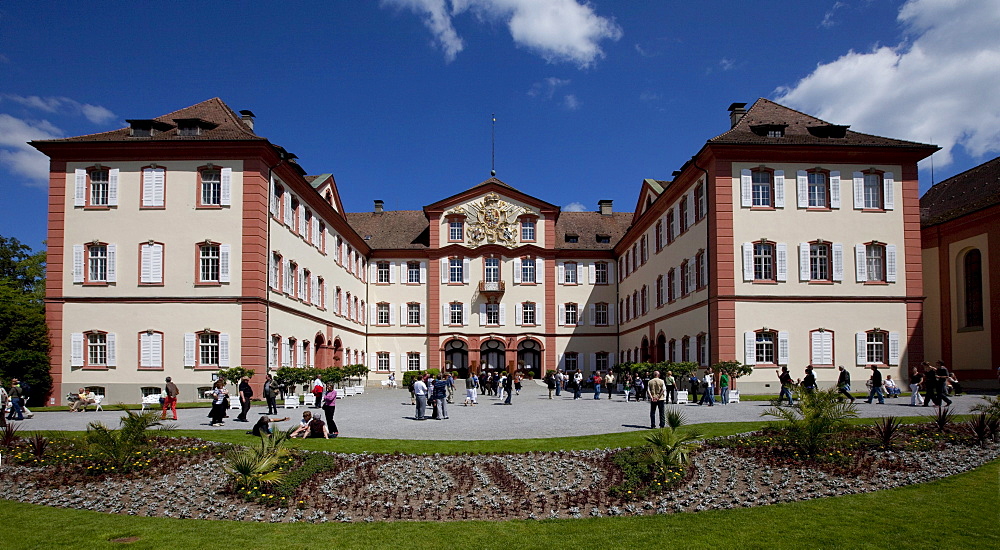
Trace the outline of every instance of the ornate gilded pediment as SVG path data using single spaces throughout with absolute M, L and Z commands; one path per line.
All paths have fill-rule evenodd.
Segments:
M 517 219 L 521 216 L 527 214 L 538 216 L 537 213 L 527 208 L 506 202 L 496 192 L 490 192 L 478 201 L 446 211 L 444 215 L 456 214 L 466 216 L 466 222 L 468 243 L 472 248 L 484 244 L 498 244 L 510 248 L 517 247 L 518 224 Z

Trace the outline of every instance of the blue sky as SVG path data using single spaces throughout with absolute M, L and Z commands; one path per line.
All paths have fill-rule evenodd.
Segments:
M 5 193 L 0 232 L 39 248 L 46 234 L 46 159 L 24 145 L 25 140 L 85 134 L 122 127 L 126 118 L 150 118 L 217 96 L 234 109 L 255 111 L 258 133 L 296 153 L 309 174 L 334 173 L 348 211 L 370 210 L 373 199 L 384 199 L 387 209 L 416 209 L 490 177 L 490 113 L 496 113 L 496 167 L 499 179 L 563 208 L 595 210 L 599 199 L 614 199 L 616 210 L 632 210 L 642 178 L 667 179 L 706 142 L 728 128 L 727 105 L 766 97 L 859 131 L 943 145 L 934 159 L 937 182 L 998 155 L 1000 142 L 1000 2 L 976 0 L 815 0 L 661 2 L 546 0 L 416 0 L 220 3 L 179 0 L 171 2 L 9 2 L 0 4 L 0 183 Z M 928 162 L 921 167 L 922 190 L 931 184 Z

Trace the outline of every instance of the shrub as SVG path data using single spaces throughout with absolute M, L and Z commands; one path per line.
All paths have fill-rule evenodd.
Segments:
M 965 423 L 967 430 L 972 434 L 976 441 L 980 446 L 985 447 L 991 436 L 996 433 L 998 424 L 1000 424 L 1000 420 L 996 417 L 992 417 L 986 413 L 982 412 Z
M 932 425 L 936 428 L 938 432 L 945 432 L 953 422 L 954 418 L 954 413 L 950 408 L 938 407 L 934 415 L 928 416 Z
M 2 431 L 0 431 L 0 443 L 5 449 L 10 450 L 14 447 L 21 438 L 18 434 L 20 428 L 18 424 L 11 423 L 9 422 L 4 426 Z
M 801 394 L 798 402 L 793 406 L 784 408 L 772 407 L 764 411 L 761 416 L 773 416 L 782 422 L 777 426 L 787 436 L 789 443 L 809 457 L 814 457 L 826 446 L 833 435 L 843 429 L 847 418 L 857 417 L 857 409 L 853 404 L 840 402 L 835 387 L 827 390 Z
M 44 459 L 46 451 L 49 446 L 51 441 L 42 434 L 37 432 L 28 437 L 28 442 L 33 456 L 38 460 Z
M 871 429 L 879 441 L 881 448 L 886 449 L 890 449 L 901 434 L 900 429 L 902 422 L 894 416 L 890 416 L 877 419 Z
M 285 444 L 292 434 L 292 428 L 287 431 L 259 436 L 259 445 L 246 447 L 236 447 L 225 453 L 223 469 L 230 476 L 234 491 L 251 490 L 256 490 L 260 487 L 270 487 L 280 483 L 286 473 L 277 468 L 282 458 L 288 455 L 289 451 L 285 448 Z
M 119 405 L 127 415 L 120 418 L 120 429 L 111 429 L 99 422 L 92 422 L 88 425 L 85 439 L 91 446 L 93 452 L 106 462 L 118 469 L 131 469 L 140 457 L 139 451 L 148 445 L 148 429 L 157 426 L 162 426 L 159 413 L 150 411 L 142 413 L 138 413 L 125 409 L 123 405 Z

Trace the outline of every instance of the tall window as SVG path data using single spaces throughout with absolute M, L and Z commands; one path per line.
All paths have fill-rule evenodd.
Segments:
M 109 205 L 109 171 L 105 169 L 96 169 L 89 172 L 91 185 L 90 194 L 90 205 L 97 206 L 105 206 Z
M 808 207 L 813 208 L 825 208 L 829 207 L 829 187 L 826 173 L 822 172 L 809 172 L 807 176 L 808 186 Z
M 663 291 L 664 277 L 661 275 L 656 278 L 656 289 L 655 287 L 656 303 L 657 307 L 663 306 L 663 300 L 664 296 Z
M 680 274 L 681 296 L 685 296 L 690 293 L 692 289 L 689 287 L 691 266 L 689 261 L 685 260 L 680 267 Z
M 221 171 L 218 169 L 202 169 L 201 174 L 202 185 L 201 188 L 201 205 L 221 205 Z
M 764 242 L 753 244 L 754 280 L 775 280 L 775 263 L 774 259 L 775 251 L 774 243 Z
M 875 363 L 882 364 L 886 363 L 887 333 L 880 331 L 872 331 L 867 333 L 866 346 L 866 361 L 869 363 Z
M 609 370 L 609 354 L 606 352 L 600 352 L 595 354 L 595 370 L 603 372 Z
M 667 354 L 668 352 L 668 361 L 676 361 L 678 357 L 677 354 L 677 343 L 676 339 L 671 339 L 668 343 Z
M 885 246 L 880 244 L 869 244 L 865 246 L 866 258 L 866 273 L 867 281 L 876 281 L 874 282 L 886 281 L 885 264 Z
M 882 175 L 878 173 L 866 173 L 864 177 L 863 191 L 864 195 L 864 209 L 883 209 L 883 182 Z
M 499 258 L 486 258 L 484 264 L 484 280 L 488 283 L 498 283 L 500 279 L 500 262 Z
M 829 281 L 831 276 L 830 261 L 830 245 L 826 243 L 814 243 L 810 245 L 810 254 L 809 258 L 810 266 L 810 279 L 816 281 Z
M 699 289 L 704 287 L 707 283 L 706 260 L 704 251 L 700 251 L 696 256 L 696 271 L 695 278 L 696 276 L 695 287 Z
M 105 245 L 90 245 L 88 248 L 88 282 L 106 282 L 108 279 L 108 247 Z
M 326 309 L 326 292 L 325 279 L 322 277 L 317 277 L 317 291 L 318 301 L 317 306 L 322 309 Z
M 535 241 L 535 220 L 521 220 L 521 241 Z
M 595 325 L 600 326 L 606 326 L 609 324 L 608 305 L 607 303 L 599 303 L 595 305 Z
M 643 315 L 647 314 L 648 310 L 648 289 L 647 285 L 642 285 L 640 294 L 641 306 L 641 314 Z
M 707 335 L 703 333 L 696 336 L 697 357 L 697 361 L 699 365 L 706 366 L 709 364 L 708 359 Z
M 535 303 L 531 302 L 526 302 L 522 304 L 522 325 L 536 325 L 536 307 Z
M 676 293 L 676 270 L 672 267 L 667 274 L 667 289 L 668 301 L 673 302 L 677 298 Z
M 376 324 L 381 325 L 389 325 L 390 321 L 390 314 L 389 309 L 390 305 L 387 303 L 379 303 L 376 307 Z
M 450 325 L 464 325 L 463 305 L 462 303 L 450 303 Z
M 667 244 L 672 243 L 676 237 L 675 230 L 676 225 L 675 222 L 675 217 L 674 210 L 670 209 L 667 214 L 666 220 L 667 230 Z
M 449 241 L 463 241 L 463 229 L 464 223 L 460 220 L 453 220 L 449 222 Z
M 378 352 L 376 355 L 377 358 L 376 363 L 376 369 L 379 371 L 390 371 L 390 363 L 389 359 L 390 355 L 388 352 Z
M 108 350 L 107 333 L 97 333 L 93 332 L 87 334 L 87 366 L 107 366 Z
M 407 262 L 407 284 L 420 284 L 420 262 Z
M 982 261 L 981 253 L 977 248 L 966 253 L 963 264 L 964 272 L 964 283 L 965 327 L 983 327 L 983 321 Z
M 690 336 L 684 336 L 681 341 L 681 362 L 687 362 L 691 360 L 690 345 Z
M 756 364 L 760 364 L 769 363 L 773 364 L 776 362 L 775 347 L 777 336 L 774 332 L 766 331 L 756 333 L 755 353 L 756 357 Z
M 463 283 L 464 279 L 463 260 L 460 258 L 451 258 L 449 261 L 449 283 Z
M 421 370 L 420 353 L 410 352 L 407 355 L 407 364 L 408 370 L 414 371 L 417 370 Z
M 654 239 L 655 251 L 657 253 L 661 251 L 663 247 L 663 225 L 662 220 L 658 220 L 655 226 L 655 235 Z
M 751 172 L 752 192 L 752 206 L 757 207 L 769 207 L 773 206 L 772 195 L 772 172 L 761 170 Z
M 636 319 L 639 315 L 639 295 L 638 290 L 633 291 L 632 298 L 632 317 Z
M 199 334 L 199 366 L 219 366 L 220 362 L 220 354 L 219 333 L 206 332 Z
M 220 282 L 220 247 L 216 244 L 204 244 L 199 246 L 199 268 L 201 282 Z
M 604 262 L 597 262 L 595 265 L 595 284 L 608 284 L 608 263 Z
M 521 264 L 521 279 L 522 283 L 536 283 L 536 259 L 522 259 Z
M 696 186 L 694 191 L 695 213 L 695 217 L 696 221 L 699 221 L 706 216 L 706 205 L 704 189 L 703 185 Z
M 574 284 L 578 284 L 577 275 L 577 263 L 569 262 L 564 265 L 564 283 L 570 285 Z
M 577 313 L 577 304 L 573 303 L 566 303 L 565 306 L 565 325 L 576 325 L 578 320 Z
M 378 262 L 376 265 L 376 283 L 381 284 L 388 284 L 390 281 L 390 262 Z
M 643 265 L 648 261 L 648 238 L 645 234 L 641 236 L 640 245 L 640 264 Z
M 500 325 L 500 309 L 499 304 L 493 303 L 485 304 L 486 318 L 486 325 Z
M 419 303 L 408 303 L 407 306 L 407 324 L 413 326 L 419 326 L 421 323 L 421 307 Z
M 566 371 L 574 371 L 578 370 L 578 354 L 574 352 L 567 352 L 564 356 L 564 365 Z
M 688 228 L 688 196 L 684 195 L 681 199 L 679 205 L 679 217 L 680 229 L 681 233 L 685 232 Z

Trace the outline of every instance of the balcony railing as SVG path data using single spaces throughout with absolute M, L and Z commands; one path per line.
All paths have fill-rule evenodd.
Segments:
M 504 281 L 492 282 L 480 281 L 479 286 L 479 292 L 492 292 L 501 293 L 505 291 L 505 285 Z

